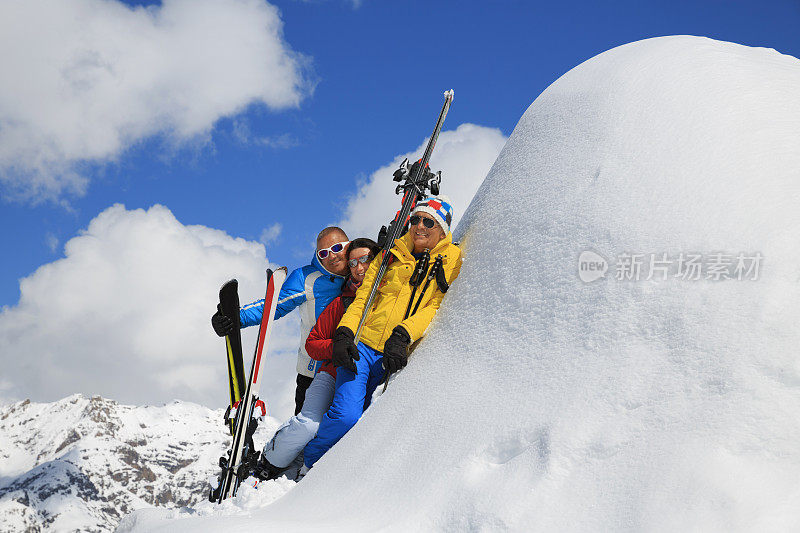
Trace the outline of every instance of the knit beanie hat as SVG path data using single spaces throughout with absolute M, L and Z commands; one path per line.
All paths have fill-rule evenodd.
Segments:
M 448 197 L 444 195 L 433 197 L 428 197 L 417 203 L 412 213 L 412 215 L 418 212 L 424 212 L 430 215 L 436 220 L 443 230 L 446 236 L 450 231 L 450 226 L 453 216 L 453 208 Z

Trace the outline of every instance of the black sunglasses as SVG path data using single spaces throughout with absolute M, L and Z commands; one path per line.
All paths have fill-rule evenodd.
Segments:
M 431 229 L 436 225 L 436 221 L 431 218 L 424 218 L 418 215 L 410 216 L 410 224 L 412 227 L 419 224 L 420 220 L 422 220 L 423 224 L 426 228 Z

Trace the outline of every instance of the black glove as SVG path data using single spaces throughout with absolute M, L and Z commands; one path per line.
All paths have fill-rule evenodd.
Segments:
M 389 374 L 396 372 L 406 366 L 408 357 L 408 346 L 410 342 L 410 336 L 403 327 L 398 325 L 393 330 L 391 335 L 386 341 L 384 345 L 384 361 L 383 365 Z
M 340 326 L 336 330 L 333 340 L 333 350 L 332 361 L 334 366 L 346 368 L 354 373 L 358 373 L 355 361 L 361 360 L 354 342 L 354 334 L 350 329 L 344 326 Z
M 222 337 L 229 335 L 235 331 L 235 325 L 233 320 L 222 312 L 221 305 L 218 304 L 216 313 L 211 318 L 212 327 L 218 336 Z

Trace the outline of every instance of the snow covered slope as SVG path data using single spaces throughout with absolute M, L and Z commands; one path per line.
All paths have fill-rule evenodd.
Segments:
M 800 76 L 800 60 L 776 52 L 688 36 L 644 40 L 605 52 L 565 74 L 536 99 L 521 119 L 457 229 L 465 252 L 464 266 L 425 339 L 406 368 L 356 426 L 293 490 L 271 505 L 240 516 L 161 521 L 142 512 L 130 529 L 173 531 L 270 529 L 287 530 L 600 531 L 628 530 L 683 531 L 791 530 L 800 527 Z M 596 268 L 608 267 L 605 277 L 585 282 L 579 277 L 578 258 L 588 250 Z M 625 267 L 628 254 L 642 262 L 639 279 Z M 701 271 L 687 270 L 695 254 Z M 747 269 L 736 270 L 739 255 Z
M 0 531 L 112 531 L 121 517 L 134 509 L 156 505 L 170 507 L 191 505 L 204 498 L 208 479 L 218 458 L 230 441 L 221 422 L 222 412 L 183 402 L 174 402 L 162 407 L 131 407 L 97 397 L 90 399 L 75 395 L 54 403 L 32 403 L 28 401 L 0 407 Z M 274 431 L 277 422 L 270 418 L 265 425 Z

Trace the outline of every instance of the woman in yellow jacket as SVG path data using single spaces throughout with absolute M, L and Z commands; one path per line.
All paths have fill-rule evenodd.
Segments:
M 354 300 L 341 320 L 334 336 L 333 351 L 333 362 L 337 367 L 336 389 L 332 405 L 321 421 L 316 437 L 304 449 L 304 462 L 307 470 L 356 423 L 367 406 L 375 389 L 383 380 L 385 372 L 393 373 L 406 365 L 409 345 L 423 336 L 439 306 L 444 295 L 438 283 L 421 284 L 414 290 L 409 281 L 420 258 L 428 251 L 430 259 L 429 274 L 439 258 L 440 281 L 444 281 L 444 289 L 458 277 L 461 266 L 461 251 L 452 241 L 450 227 L 454 210 L 446 197 L 430 197 L 418 203 L 412 213 L 409 231 L 395 242 L 389 253 L 394 256 L 379 287 L 376 297 L 364 323 L 358 346 L 354 346 L 354 336 L 381 261 L 373 261 Z M 415 291 L 410 311 L 415 311 L 406 318 L 412 296 Z

